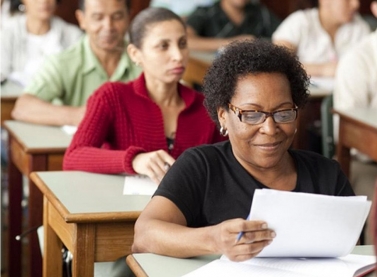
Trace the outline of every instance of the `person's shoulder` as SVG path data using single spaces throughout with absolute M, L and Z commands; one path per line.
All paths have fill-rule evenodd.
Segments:
M 1 32 L 6 33 L 16 33 L 20 31 L 20 28 L 25 29 L 25 33 L 26 31 L 26 16 L 23 14 L 16 14 L 14 15 L 9 17 L 6 21 L 2 22 L 1 21 L 2 26 L 1 28 Z M 20 35 L 19 33 L 16 35 Z
M 211 5 L 203 6 L 199 6 L 193 11 L 189 17 L 190 19 L 191 15 L 193 17 L 199 16 L 206 17 L 211 17 L 223 11 L 222 10 L 222 9 L 219 2 L 216 2 Z
M 290 14 L 284 21 L 287 21 L 298 22 L 301 24 L 309 24 L 318 21 L 319 19 L 318 9 L 316 8 L 309 8 L 311 9 L 306 9 L 298 10 Z
M 353 28 L 358 28 L 364 31 L 369 33 L 371 31 L 370 27 L 367 22 L 363 19 L 361 15 L 357 13 L 354 17 L 352 21 L 351 21 L 349 25 L 355 27 Z
M 375 54 L 377 43 L 377 31 L 376 31 L 372 33 L 363 38 L 360 42 L 356 44 L 347 51 L 344 56 L 340 59 L 339 63 L 339 67 L 343 66 L 348 67 L 352 64 L 369 64 L 372 60 L 371 61 L 374 52 Z
M 119 99 L 122 93 L 120 92 L 126 92 L 130 89 L 132 85 L 132 81 L 128 83 L 126 83 L 119 81 L 110 81 L 103 83 L 94 93 L 95 97 L 100 98 L 115 99 Z
M 53 16 L 51 20 L 52 24 L 57 26 L 67 28 L 78 29 L 80 28 L 76 25 L 68 22 L 57 16 Z
M 81 65 L 81 59 L 83 56 L 85 51 L 84 42 L 85 36 L 82 36 L 78 41 L 66 49 L 56 54 L 52 55 L 51 55 L 47 58 L 53 62 L 55 62 L 64 65 L 75 65 L 73 64 Z
M 76 25 L 68 22 L 64 20 L 57 16 L 54 16 L 52 19 L 52 24 L 63 31 L 66 35 L 74 36 L 78 36 L 83 34 L 83 33 L 80 28 Z
M 201 93 L 192 88 L 185 85 L 181 83 L 178 83 L 178 88 L 180 93 L 183 98 L 191 98 L 195 100 L 193 101 L 198 101 L 202 103 L 204 100 L 204 95 Z

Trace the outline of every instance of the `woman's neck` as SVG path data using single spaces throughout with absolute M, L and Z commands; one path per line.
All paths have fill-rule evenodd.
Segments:
M 42 20 L 27 16 L 26 20 L 26 24 L 27 32 L 36 35 L 43 35 L 47 33 L 50 29 L 51 25 L 50 19 L 46 20 Z
M 281 190 L 291 191 L 296 187 L 297 179 L 297 175 L 296 170 L 293 159 L 288 152 L 287 152 L 283 159 L 278 165 L 273 168 L 263 169 L 250 166 L 247 167 L 247 171 L 257 180 L 266 186 L 272 189 Z
M 145 77 L 146 81 L 146 86 L 150 97 L 158 106 L 162 107 L 166 107 L 179 106 L 182 104 L 182 100 L 178 92 L 178 85 L 176 82 L 168 83 L 164 83 L 158 80 L 156 80 L 146 75 Z

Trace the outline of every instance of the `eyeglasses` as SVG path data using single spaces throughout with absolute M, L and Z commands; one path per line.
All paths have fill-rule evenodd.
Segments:
M 293 108 L 275 111 L 276 112 L 267 112 L 256 110 L 243 110 L 229 103 L 229 107 L 235 114 L 241 122 L 248 124 L 255 125 L 263 123 L 270 116 L 272 117 L 275 123 L 288 123 L 292 122 L 296 120 L 297 116 L 298 107 L 296 106 Z

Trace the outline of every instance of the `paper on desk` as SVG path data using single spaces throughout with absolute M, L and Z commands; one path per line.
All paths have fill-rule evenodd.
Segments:
M 76 134 L 75 133 L 77 130 L 77 126 L 65 125 L 63 127 L 62 125 L 62 130 L 66 133 L 70 135 Z
M 313 258 L 309 259 L 291 258 L 255 258 L 242 262 L 233 262 L 224 256 L 184 276 L 185 277 L 213 276 L 220 277 L 236 276 L 239 277 L 259 276 L 268 277 L 299 277 L 310 276 L 333 277 L 337 276 L 346 277 L 352 277 L 361 268 L 366 267 L 369 269 L 375 268 L 376 256 L 358 255 L 351 254 L 341 258 Z
M 125 179 L 123 193 L 125 195 L 153 195 L 158 185 L 152 181 L 149 177 L 136 175 L 137 176 L 126 176 Z
M 255 191 L 250 216 L 250 220 L 263 220 L 267 222 L 270 229 L 274 230 L 277 236 L 274 238 L 273 242 L 262 250 L 258 257 L 341 257 L 349 254 L 356 244 L 370 209 L 372 203 L 364 196 L 343 197 L 282 191 L 267 189 L 259 189 Z
M 330 90 L 328 91 L 333 91 L 334 87 L 334 78 L 332 77 L 313 77 L 313 75 L 310 79 L 310 83 L 315 87 L 317 87 L 321 89 Z

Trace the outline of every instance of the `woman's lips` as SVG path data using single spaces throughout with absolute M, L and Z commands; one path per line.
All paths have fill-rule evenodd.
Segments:
M 278 148 L 280 146 L 281 142 L 277 142 L 273 143 L 259 144 L 255 144 L 255 146 L 261 149 L 266 150 L 274 150 Z
M 184 67 L 177 67 L 170 70 L 170 72 L 174 74 L 183 74 L 185 69 Z

